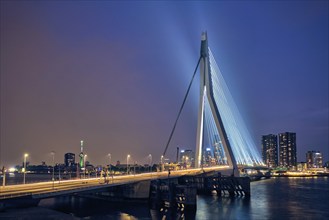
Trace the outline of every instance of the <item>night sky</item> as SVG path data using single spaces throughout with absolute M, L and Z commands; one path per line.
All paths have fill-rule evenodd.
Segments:
M 288 131 L 297 133 L 297 143 L 298 161 L 305 161 L 305 153 L 309 150 L 321 150 L 325 161 L 329 160 L 328 125 L 328 47 L 328 1 L 276 1 L 162 2 L 141 2 L 73 1 L 68 2 L 50 1 L 45 2 L 1 1 L 1 133 L 0 166 L 11 166 L 22 163 L 24 153 L 29 153 L 29 160 L 32 164 L 51 163 L 52 159 L 50 152 L 56 151 L 55 161 L 63 163 L 65 152 L 80 153 L 80 140 L 85 140 L 85 151 L 88 161 L 95 165 L 108 163 L 108 153 L 112 154 L 112 163 L 118 160 L 125 164 L 127 154 L 131 154 L 131 162 L 148 163 L 147 155 L 152 154 L 154 162 L 158 162 L 164 149 L 199 56 L 201 32 L 207 30 L 210 47 L 240 111 L 260 151 L 261 147 L 261 135 L 272 133 L 276 134 Z M 195 150 L 199 80 L 197 76 L 167 154 L 174 161 L 177 147 Z

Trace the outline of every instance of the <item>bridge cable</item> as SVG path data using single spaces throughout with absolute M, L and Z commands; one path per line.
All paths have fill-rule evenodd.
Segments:
M 195 69 L 191 80 L 186 93 L 182 104 L 181 106 L 175 122 L 173 128 L 169 137 L 169 139 L 166 145 L 164 152 L 162 156 L 165 156 L 167 150 L 171 140 L 177 124 L 179 118 L 184 106 L 188 95 L 192 84 L 200 63 L 202 57 L 201 55 L 198 61 L 197 65 Z

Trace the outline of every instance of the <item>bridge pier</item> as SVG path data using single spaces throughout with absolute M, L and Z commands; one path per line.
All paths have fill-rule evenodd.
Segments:
M 150 187 L 150 193 L 149 200 L 151 209 L 159 211 L 163 215 L 158 218 L 164 216 L 171 218 L 176 215 L 185 211 L 183 210 L 196 210 L 197 203 L 196 198 L 197 193 L 204 193 L 210 195 L 214 192 L 216 192 L 218 196 L 241 197 L 250 197 L 250 177 L 241 177 L 214 175 L 208 175 L 205 173 L 197 176 L 184 176 L 176 178 L 166 179 L 160 179 L 152 181 Z
M 216 192 L 218 196 L 228 196 L 232 197 L 237 196 L 242 196 L 249 197 L 250 195 L 250 178 L 248 177 L 242 177 L 224 176 L 226 177 L 218 176 L 211 176 L 213 177 L 209 177 L 203 178 L 204 184 L 203 183 L 204 188 L 200 190 L 207 194 L 210 194 L 215 191 Z
M 196 199 L 197 191 L 195 185 L 183 185 L 179 184 L 178 178 L 173 178 L 166 180 L 155 180 L 151 182 L 150 189 L 149 203 L 152 210 L 158 211 L 160 215 L 157 217 L 163 219 L 164 216 L 169 219 L 173 218 L 174 220 L 177 216 L 181 216 L 185 210 L 189 210 L 196 211 Z
M 218 196 L 232 196 L 230 197 L 239 196 L 250 196 L 250 178 L 248 177 L 221 176 L 221 174 L 216 174 L 212 173 L 211 175 L 205 173 L 197 176 L 184 176 L 179 178 L 179 183 L 183 183 L 187 184 L 194 185 L 199 193 L 210 195 L 216 192 Z

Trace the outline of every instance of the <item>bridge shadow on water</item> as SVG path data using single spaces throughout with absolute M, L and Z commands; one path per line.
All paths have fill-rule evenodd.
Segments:
M 219 216 L 214 216 L 214 213 L 218 213 L 222 217 L 229 219 L 233 216 L 238 217 L 238 219 L 245 219 L 246 216 L 239 216 L 239 213 L 247 213 L 250 207 L 250 197 L 237 197 L 233 198 L 227 197 L 217 197 L 217 195 L 210 196 L 208 195 L 198 195 L 197 209 L 187 209 L 175 207 L 168 208 L 165 204 L 157 210 L 151 209 L 149 204 L 145 201 L 135 202 L 112 202 L 94 199 L 72 196 L 67 196 L 55 198 L 45 199 L 40 202 L 39 206 L 72 215 L 72 216 L 85 219 L 149 219 L 153 220 L 162 219 L 184 219 L 188 220 L 193 219 L 218 219 Z
M 146 202 L 133 202 L 135 203 L 127 202 L 128 203 L 120 202 L 110 202 L 97 199 L 93 199 L 73 196 L 63 196 L 65 197 L 60 197 L 41 200 L 39 206 L 70 214 L 76 217 L 82 218 L 103 219 L 151 219 L 150 211 Z

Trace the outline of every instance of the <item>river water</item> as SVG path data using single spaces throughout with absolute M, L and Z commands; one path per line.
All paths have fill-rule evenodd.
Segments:
M 249 200 L 244 198 L 229 198 L 205 197 L 203 196 L 198 198 L 198 209 L 196 213 L 196 219 L 282 219 L 329 219 L 329 177 L 307 178 L 293 178 L 281 177 L 251 183 L 251 196 Z
M 184 219 L 199 219 L 203 220 L 220 219 L 297 219 L 329 219 L 329 177 L 300 178 L 280 177 L 266 180 L 251 182 L 251 198 L 246 198 L 242 197 L 236 198 L 230 198 L 202 195 L 198 195 L 197 200 L 197 210 L 193 212 L 185 212 L 184 215 L 175 215 L 175 219 Z M 116 204 L 80 198 L 67 198 L 43 200 L 39 206 L 54 209 L 62 212 L 69 213 L 73 216 L 85 219 L 158 219 L 161 215 L 149 209 L 147 204 L 142 203 L 138 204 Z
M 288 219 L 329 219 L 329 177 L 296 178 L 286 177 L 277 177 L 272 179 L 257 181 L 251 183 L 251 198 L 242 197 L 232 198 L 203 195 L 198 195 L 197 200 L 197 211 L 185 211 L 181 213 L 172 214 L 172 219 L 198 219 L 202 220 L 223 219 L 277 219 L 281 220 Z M 56 218 L 53 213 L 51 218 L 47 218 L 46 210 L 56 211 L 67 214 L 65 219 L 75 218 L 78 219 L 135 219 L 161 219 L 163 213 L 158 211 L 150 210 L 147 203 L 111 203 L 98 200 L 74 197 L 64 197 L 60 198 L 41 200 L 38 208 L 42 209 L 43 214 L 42 219 L 61 219 L 61 217 Z M 6 215 L 0 213 L 0 219 Z M 30 219 L 22 217 L 21 219 Z M 38 212 L 34 210 L 34 214 Z

